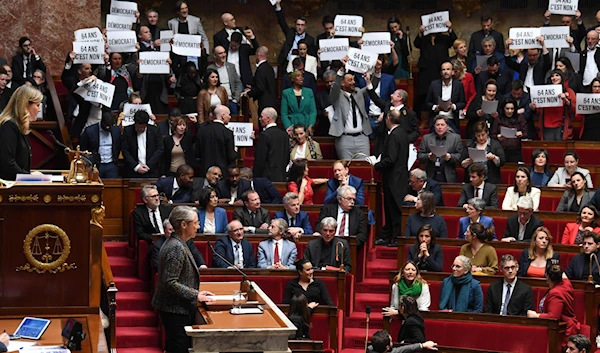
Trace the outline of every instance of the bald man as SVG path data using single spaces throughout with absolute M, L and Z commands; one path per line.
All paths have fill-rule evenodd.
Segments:
M 584 87 L 584 92 L 591 92 L 591 82 L 598 74 L 600 70 L 600 50 L 598 50 L 598 46 L 600 35 L 599 31 L 591 30 L 586 34 L 586 49 L 581 53 L 580 60 L 580 73 L 583 79 L 582 83 Z
M 223 29 L 220 31 L 214 34 L 213 38 L 214 46 L 221 46 L 227 50 L 230 46 L 231 36 L 234 32 L 238 32 L 245 36 L 245 31 L 240 27 L 236 26 L 236 20 L 233 14 L 226 12 L 221 15 L 221 21 L 223 24 Z M 242 44 L 248 44 L 248 40 L 244 38 Z
M 289 138 L 286 132 L 277 127 L 277 113 L 275 109 L 270 107 L 262 110 L 259 119 L 261 125 L 263 130 L 258 137 L 256 144 L 256 156 L 261 158 L 255 158 L 253 171 L 255 177 L 262 177 L 267 178 L 272 182 L 282 182 L 286 180 L 286 167 L 289 162 L 290 153 L 289 144 Z
M 233 132 L 226 127 L 231 118 L 229 108 L 223 105 L 220 105 L 215 108 L 214 114 L 215 120 L 200 129 L 197 134 L 197 155 L 200 159 L 200 173 L 203 174 L 212 166 L 218 166 L 223 173 L 224 178 L 228 176 L 226 174 L 229 167 L 234 165 L 238 156 L 234 143 L 234 137 Z

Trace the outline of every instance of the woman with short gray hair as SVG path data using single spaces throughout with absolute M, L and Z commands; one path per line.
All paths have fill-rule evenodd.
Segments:
M 485 201 L 480 198 L 472 198 L 467 201 L 465 207 L 465 211 L 468 215 L 459 219 L 459 224 L 458 239 L 465 239 L 468 226 L 473 223 L 478 222 L 483 224 L 487 228 L 494 228 L 493 236 L 493 240 L 497 240 L 494 221 L 491 217 L 485 216 L 483 215 L 485 208 Z
M 457 256 L 454 261 L 452 267 L 452 274 L 442 281 L 439 310 L 451 310 L 455 312 L 477 312 L 481 313 L 483 309 L 483 294 L 480 282 L 474 279 L 471 272 L 472 264 L 469 258 L 465 256 Z

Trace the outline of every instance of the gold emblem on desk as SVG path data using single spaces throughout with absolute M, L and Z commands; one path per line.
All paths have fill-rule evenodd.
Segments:
M 57 195 L 57 201 L 60 202 L 76 202 L 74 201 L 81 202 L 85 202 L 86 200 L 86 195 L 82 195 L 78 194 L 79 195 Z
M 98 227 L 103 229 L 103 228 L 102 224 L 105 217 L 105 206 L 103 205 L 98 205 L 100 206 L 96 206 L 91 209 L 91 217 L 90 224 L 98 226 Z
M 74 150 L 65 146 L 64 152 L 72 159 L 70 163 L 70 170 L 64 182 L 71 184 L 86 183 L 90 183 L 93 181 L 98 181 L 98 172 L 92 161 L 88 157 L 92 155 L 92 153 L 88 151 L 81 151 L 80 146 L 79 146 Z
M 46 194 L 45 196 L 44 194 L 43 201 L 46 203 L 50 203 L 52 200 L 52 196 L 48 194 Z
M 8 200 L 9 198 L 9 202 L 38 202 L 40 197 L 36 194 L 30 194 L 28 195 L 9 195 Z
M 67 264 L 67 260 L 71 250 L 70 240 L 64 230 L 57 226 L 52 224 L 44 224 L 36 227 L 31 230 L 24 239 L 23 252 L 28 263 L 22 266 L 17 267 L 15 271 L 22 271 L 42 273 L 50 272 L 54 274 L 77 268 L 75 263 Z

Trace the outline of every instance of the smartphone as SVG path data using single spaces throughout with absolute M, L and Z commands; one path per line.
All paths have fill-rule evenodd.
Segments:
M 10 334 L 9 335 L 10 340 L 17 340 L 21 339 L 21 336 L 20 335 Z

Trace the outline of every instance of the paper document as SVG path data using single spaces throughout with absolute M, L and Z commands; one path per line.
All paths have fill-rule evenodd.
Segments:
M 480 67 L 481 67 L 482 71 L 488 71 L 487 62 L 488 58 L 492 56 L 490 55 L 477 55 L 476 58 L 477 66 Z
M 445 101 L 440 97 L 438 97 L 438 105 L 440 109 L 440 110 L 445 111 L 450 110 L 448 109 L 452 106 L 452 102 L 450 101 Z
M 484 113 L 487 114 L 492 114 L 493 112 L 497 112 L 498 106 L 498 102 L 497 100 L 491 101 L 484 100 L 483 99 L 481 108 Z
M 7 349 L 8 352 L 17 351 L 27 348 L 28 348 L 37 344 L 37 342 L 31 342 L 25 341 L 14 340 L 10 341 L 8 346 Z
M 328 114 L 328 118 L 331 124 L 334 114 L 334 109 L 332 105 L 331 105 L 327 107 L 326 106 L 325 110 Z
M 468 148 L 469 156 L 473 161 L 474 162 L 483 162 L 487 161 L 486 156 L 486 152 L 485 150 L 481 150 L 474 148 Z
M 233 295 L 215 295 L 210 297 L 216 301 L 233 301 Z M 245 301 L 245 298 L 244 299 Z
M 429 145 L 430 151 L 437 157 L 442 157 L 446 155 L 447 153 L 447 147 L 445 146 L 443 146 Z
M 507 138 L 516 138 L 517 129 L 515 128 L 509 128 L 502 126 L 500 130 L 500 134 L 504 137 Z
M 417 150 L 413 143 L 409 144 L 409 155 L 408 162 L 407 166 L 409 171 L 410 171 L 414 163 L 416 162 L 417 158 Z
M 365 159 L 369 164 L 374 165 L 377 163 L 379 163 L 381 160 L 381 154 L 378 156 L 373 155 L 365 157 Z

